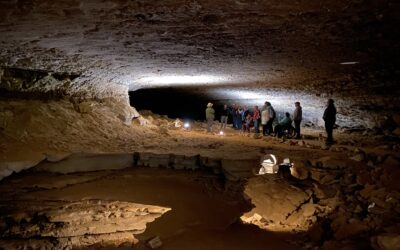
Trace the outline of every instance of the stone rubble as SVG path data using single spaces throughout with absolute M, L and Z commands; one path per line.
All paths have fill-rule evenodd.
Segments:
M 251 198 L 255 208 L 250 212 L 242 217 L 243 222 L 255 224 L 264 229 L 281 231 L 290 230 L 307 232 L 309 243 L 303 244 L 316 247 L 316 249 L 329 249 L 334 245 L 338 248 L 343 248 L 350 245 L 361 250 L 365 243 L 357 242 L 360 237 L 372 242 L 374 249 L 399 249 L 397 245 L 400 233 L 400 191 L 398 185 L 391 184 L 391 180 L 395 181 L 400 174 L 399 159 L 392 155 L 384 157 L 381 163 L 371 167 L 365 164 L 355 166 L 351 161 L 343 159 L 342 161 L 336 160 L 326 157 L 313 161 L 296 162 L 291 172 L 295 180 L 274 178 L 267 176 L 261 176 L 250 179 L 244 193 Z M 285 206 L 280 205 L 283 198 Z

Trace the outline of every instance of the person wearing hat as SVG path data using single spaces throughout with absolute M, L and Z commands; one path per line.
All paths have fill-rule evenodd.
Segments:
M 327 104 L 327 108 L 325 110 L 323 115 L 323 119 L 325 122 L 325 130 L 326 128 L 327 137 L 326 144 L 328 144 L 329 145 L 334 143 L 333 136 L 333 130 L 336 120 L 336 112 L 337 114 L 336 108 L 334 104 L 334 100 L 333 99 L 329 99 Z
M 212 132 L 212 127 L 215 117 L 215 110 L 213 109 L 213 105 L 212 103 L 208 103 L 205 111 L 207 123 L 207 132 Z
M 296 135 L 296 139 L 301 139 L 300 126 L 302 119 L 302 107 L 300 106 L 300 102 L 295 102 L 295 109 L 293 113 L 293 119 L 295 127 Z

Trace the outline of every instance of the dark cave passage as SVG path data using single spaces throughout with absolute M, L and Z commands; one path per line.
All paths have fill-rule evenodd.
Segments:
M 221 105 L 218 105 L 219 101 L 210 99 L 205 95 L 201 93 L 201 90 L 192 88 L 177 88 L 170 87 L 166 88 L 154 88 L 142 89 L 135 91 L 129 91 L 130 105 L 139 110 L 150 110 L 154 113 L 162 115 L 166 115 L 171 118 L 175 118 L 195 120 L 205 120 L 205 110 L 208 102 L 212 102 L 216 111 L 216 115 L 218 116 L 218 111 Z

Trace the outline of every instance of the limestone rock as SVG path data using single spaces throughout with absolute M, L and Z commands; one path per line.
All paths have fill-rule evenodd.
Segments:
M 33 201 L 22 201 L 13 203 L 12 207 L 6 208 L 0 206 L 1 211 L 1 219 L 8 218 L 7 227 L 1 229 L 1 235 L 11 240 L 1 240 L 0 246 L 14 246 L 22 245 L 28 248 L 38 244 L 25 239 L 30 238 L 40 241 L 40 246 L 53 245 L 53 248 L 76 247 L 83 247 L 103 242 L 119 244 L 129 242 L 133 244 L 138 243 L 133 235 L 142 233 L 145 229 L 146 225 L 170 210 L 169 208 L 125 202 L 117 202 L 88 200 L 76 202 L 49 201 L 37 203 Z M 19 223 L 18 211 L 22 209 L 25 211 L 24 217 L 25 223 Z M 35 226 L 39 222 L 41 226 Z M 49 241 L 50 236 L 53 240 Z
M 292 168 L 290 168 L 291 174 L 293 176 L 298 179 L 303 180 L 307 179 L 308 178 L 310 174 L 309 171 L 310 167 L 308 163 L 304 161 L 295 161 Z
M 336 176 L 331 174 L 325 173 L 327 174 L 324 174 L 320 181 L 321 184 L 329 184 L 336 179 Z
M 78 112 L 83 113 L 81 114 L 86 114 L 91 112 L 92 111 L 93 103 L 88 101 L 84 102 L 79 103 L 78 108 Z
M 359 153 L 355 155 L 351 157 L 350 158 L 350 159 L 358 162 L 364 161 L 365 159 L 366 158 L 364 153 Z
M 1 130 L 1 129 L 5 129 L 9 125 L 11 121 L 14 117 L 14 113 L 10 110 L 3 110 L 5 111 L 0 111 L 0 132 Z
M 315 183 L 313 183 L 314 189 L 313 189 L 315 194 L 317 198 L 322 199 L 326 199 L 333 198 L 338 192 L 339 191 L 333 188 L 328 185 L 323 185 Z
M 381 129 L 384 130 L 393 131 L 397 126 L 396 122 L 394 121 L 392 117 L 384 117 L 384 119 L 380 121 L 380 125 L 379 123 Z
M 400 248 L 400 235 L 398 234 L 384 234 L 376 236 L 375 236 L 371 238 L 371 243 L 374 249 L 375 250 L 399 250 Z
M 355 219 L 350 222 L 347 222 L 340 224 L 338 228 L 333 230 L 336 232 L 334 234 L 336 239 L 340 240 L 343 239 L 356 235 L 365 231 L 369 229 L 367 223 L 356 219 Z
M 400 137 L 400 127 L 397 128 L 393 131 L 392 132 L 394 135 Z
M 152 249 L 156 249 L 162 247 L 162 242 L 159 236 L 155 236 L 157 237 L 154 237 L 151 239 L 147 241 L 147 245 Z
M 50 202 L 39 204 L 31 203 L 27 211 L 29 215 L 26 219 L 36 216 L 35 213 L 39 213 L 40 216 L 44 216 L 48 220 L 42 222 L 43 226 L 34 230 L 25 231 L 25 227 L 30 225 L 18 225 L 11 231 L 5 232 L 5 235 L 16 237 L 31 237 L 35 236 L 48 237 L 70 237 L 88 234 L 100 234 L 120 232 L 124 231 L 141 232 L 145 229 L 146 223 L 150 222 L 164 213 L 170 210 L 169 208 L 123 202 L 101 202 L 99 205 L 97 201 L 84 201 L 71 204 L 60 204 L 56 202 Z M 7 215 L 11 218 L 15 218 L 15 211 Z M 55 231 L 52 223 L 60 223 Z M 147 216 L 149 220 L 141 220 Z M 21 204 L 14 204 L 14 208 Z M 11 220 L 9 223 L 13 223 Z
M 356 179 L 357 184 L 364 186 L 367 184 L 372 184 L 373 181 L 371 177 L 371 173 L 369 171 L 363 170 L 365 171 L 361 171 L 357 174 Z
M 71 153 L 59 153 L 55 154 L 45 154 L 46 158 L 47 161 L 52 162 L 57 162 L 61 161 L 65 159 L 71 155 Z
M 10 175 L 14 172 L 17 173 L 21 171 L 32 167 L 37 165 L 46 158 L 45 155 L 39 155 L 34 158 L 34 159 L 18 161 L 8 161 L 0 162 L 0 180 Z
M 321 182 L 321 180 L 323 177 L 324 176 L 324 172 L 320 171 L 322 170 L 316 169 L 312 169 L 311 171 L 310 169 L 311 178 L 316 181 L 319 182 Z
M 129 167 L 133 165 L 133 158 L 131 154 L 73 154 L 72 156 L 66 157 L 60 161 L 53 162 L 49 161 L 47 162 L 43 162 L 36 167 L 33 171 L 46 171 L 60 173 L 84 172 L 89 171 L 96 171 L 104 169 L 121 169 Z M 59 156 L 62 157 L 63 155 Z
M 400 167 L 400 161 L 396 158 L 390 155 L 390 156 L 387 157 L 382 164 L 384 166 L 389 167 L 387 166 L 396 167 Z
M 344 160 L 334 159 L 328 156 L 326 157 L 324 157 L 317 160 L 311 160 L 312 165 L 315 167 L 331 169 L 343 169 L 348 167 L 348 163 Z
M 169 135 L 168 131 L 168 127 L 166 125 L 163 125 L 159 126 L 159 133 L 162 135 Z
M 310 217 L 314 215 L 316 213 L 317 209 L 319 206 L 315 204 L 308 203 L 306 204 L 301 207 L 301 211 L 304 217 Z
M 398 127 L 400 127 L 400 114 L 394 114 L 392 118 L 394 120 Z
M 303 191 L 287 184 L 283 181 L 271 179 L 270 175 L 264 175 L 249 179 L 244 192 L 251 200 L 255 207 L 253 209 L 250 213 L 252 214 L 256 213 L 262 216 L 267 221 L 272 221 L 270 225 L 279 228 L 281 223 L 282 223 L 286 220 L 287 216 L 296 211 L 298 207 L 308 199 L 310 195 Z

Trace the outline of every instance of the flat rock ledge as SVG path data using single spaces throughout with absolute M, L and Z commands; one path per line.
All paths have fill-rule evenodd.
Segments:
M 117 246 L 123 244 L 128 244 L 132 245 L 137 243 L 136 235 L 144 232 L 146 228 L 146 224 L 152 222 L 171 209 L 170 208 L 126 202 L 97 200 L 87 200 L 83 201 L 18 201 L 11 203 L 4 202 L 0 204 L 1 217 L 0 218 L 0 249 L 26 249 L 26 247 L 45 249 L 69 249 L 88 246 L 96 244 L 107 244 Z

